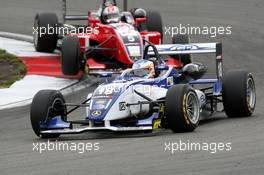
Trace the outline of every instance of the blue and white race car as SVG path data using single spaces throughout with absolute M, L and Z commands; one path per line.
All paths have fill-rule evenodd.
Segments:
M 234 71 L 227 74 L 223 75 L 222 43 L 211 43 L 201 44 L 197 44 L 175 45 L 167 45 L 161 47 L 150 45 L 146 46 L 145 51 L 144 58 L 135 62 L 132 68 L 124 71 L 113 80 L 105 82 L 95 89 L 93 93 L 88 95 L 87 100 L 79 104 L 72 104 L 66 103 L 64 98 L 59 91 L 49 90 L 43 90 L 37 93 L 34 98 L 32 103 L 30 116 L 32 127 L 36 135 L 43 138 L 51 138 L 58 137 L 62 134 L 76 134 L 88 131 L 151 131 L 162 128 L 166 129 L 170 129 L 174 132 L 189 132 L 194 131 L 201 119 L 210 117 L 216 112 L 225 110 L 228 117 L 242 117 L 251 116 L 254 110 L 256 103 L 256 93 L 254 80 L 252 74 L 246 71 Z M 190 63 L 179 69 L 166 65 L 161 56 L 164 54 L 194 54 L 196 53 L 216 53 L 216 73 L 217 75 L 215 79 L 201 79 L 204 75 L 206 71 L 206 67 L 198 63 Z M 69 121 L 67 115 L 81 107 L 87 108 L 87 114 L 82 121 Z M 106 72 L 102 72 L 100 77 L 110 77 L 113 73 Z M 71 105 L 72 109 L 67 110 Z

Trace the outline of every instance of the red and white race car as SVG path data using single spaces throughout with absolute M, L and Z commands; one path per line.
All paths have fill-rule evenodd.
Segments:
M 66 75 L 75 75 L 84 70 L 86 65 L 89 67 L 89 70 L 124 69 L 131 66 L 135 60 L 142 59 L 145 43 L 150 43 L 161 46 L 163 37 L 163 28 L 161 15 L 155 11 L 147 11 L 141 8 L 134 8 L 127 12 L 127 1 L 124 0 L 124 11 L 120 12 L 117 6 L 116 0 L 103 0 L 103 2 L 99 9 L 94 11 L 88 11 L 88 15 L 67 15 L 66 10 L 66 0 L 63 0 L 63 23 L 59 23 L 56 14 L 52 13 L 40 13 L 35 16 L 34 29 L 38 31 L 33 34 L 36 51 L 43 52 L 54 52 L 55 48 L 61 50 L 62 73 Z M 182 62 L 185 64 L 190 62 L 190 55 L 181 55 L 181 60 L 177 54 L 176 56 L 172 54 L 168 60 L 168 64 L 175 65 L 175 67 L 182 66 Z M 184 35 L 173 38 L 173 44 L 183 44 L 189 42 L 189 37 Z M 77 21 L 82 20 L 87 20 L 87 25 L 72 25 L 64 23 L 69 20 L 73 20 Z

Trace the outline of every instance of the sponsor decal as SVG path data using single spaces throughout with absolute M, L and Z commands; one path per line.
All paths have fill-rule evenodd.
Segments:
M 119 110 L 122 111 L 126 110 L 126 102 L 120 102 L 119 105 Z
M 103 105 L 107 102 L 106 101 L 105 99 L 97 99 L 99 100 L 95 100 L 95 103 L 99 105 Z
M 174 84 L 173 77 L 168 77 L 167 80 L 167 84 L 168 86 L 172 86 Z
M 177 45 L 170 48 L 171 51 L 178 51 L 193 50 L 197 50 L 200 48 L 198 46 L 194 45 Z
M 141 52 L 140 48 L 141 50 L 140 46 L 127 46 L 127 50 L 129 51 L 129 55 L 133 57 L 137 57 L 141 56 Z

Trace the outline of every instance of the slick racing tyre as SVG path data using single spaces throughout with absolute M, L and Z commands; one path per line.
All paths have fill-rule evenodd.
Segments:
M 37 31 L 34 31 L 33 38 L 34 44 L 36 51 L 41 52 L 47 52 L 49 53 L 54 52 L 57 46 L 58 35 L 55 30 L 58 25 L 58 19 L 55 13 L 40 13 L 35 16 L 34 25 L 34 29 Z
M 61 52 L 62 70 L 63 74 L 66 75 L 72 76 L 78 74 L 81 66 L 80 51 L 80 47 L 79 40 L 77 36 L 68 36 L 63 39 L 61 48 Z
M 44 138 L 56 138 L 60 136 L 60 134 L 41 134 L 40 132 L 41 130 L 40 125 L 43 124 L 53 118 L 57 116 L 61 116 L 64 121 L 66 120 L 66 107 L 62 105 L 66 102 L 64 98 L 60 92 L 55 90 L 41 90 L 34 96 L 31 107 L 30 115 L 31 123 L 33 130 L 37 136 Z
M 226 74 L 223 79 L 223 103 L 225 111 L 228 117 L 232 118 L 239 117 L 246 117 L 251 116 L 254 111 L 256 103 L 256 91 L 254 79 L 252 74 L 246 71 L 233 71 Z
M 147 19 L 146 23 L 148 31 L 156 31 L 160 33 L 161 37 L 161 44 L 163 40 L 163 29 L 162 18 L 159 12 L 155 11 L 147 11 Z
M 174 35 L 172 39 L 172 43 L 175 44 L 188 44 L 190 43 L 190 39 L 189 35 L 185 34 L 187 35 L 183 35 L 179 34 L 178 35 Z M 185 54 L 181 55 L 170 55 L 171 57 L 176 59 L 180 59 L 183 65 L 184 66 L 190 63 L 192 63 L 191 54 Z
M 191 132 L 195 130 L 195 129 L 198 125 L 200 117 L 200 107 L 198 98 L 196 93 L 189 85 L 185 84 L 178 84 L 180 85 L 175 85 L 170 88 L 167 92 L 165 100 L 165 113 L 167 121 L 168 124 L 170 129 L 174 132 Z

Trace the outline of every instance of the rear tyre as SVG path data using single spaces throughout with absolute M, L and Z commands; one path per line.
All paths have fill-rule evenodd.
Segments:
M 180 85 L 175 85 L 170 88 L 167 92 L 165 100 L 165 113 L 169 128 L 174 132 L 191 132 L 195 130 L 195 129 L 198 125 L 200 117 L 200 110 L 199 101 L 195 91 L 188 85 L 186 84 L 178 84 Z
M 148 31 L 156 31 L 160 33 L 161 37 L 161 44 L 163 41 L 163 29 L 162 18 L 159 12 L 155 11 L 147 11 L 147 20 L 146 22 Z
M 43 124 L 53 118 L 57 116 L 61 116 L 62 120 L 66 121 L 66 107 L 62 105 L 65 103 L 65 99 L 59 91 L 51 90 L 41 90 L 34 96 L 31 107 L 30 116 L 31 123 L 33 130 L 37 136 L 44 138 L 56 138 L 60 136 L 60 134 L 42 134 L 40 133 L 41 129 L 40 125 Z
M 178 34 L 179 35 L 174 35 L 172 39 L 172 43 L 175 44 L 189 44 L 190 42 L 190 38 L 188 34 L 184 35 Z M 185 54 L 183 55 L 171 55 L 171 57 L 176 59 L 180 59 L 183 65 L 184 66 L 190 63 L 192 63 L 192 61 L 191 54 Z
M 62 70 L 63 74 L 68 75 L 77 75 L 79 72 L 81 64 L 80 53 L 80 47 L 79 40 L 77 36 L 68 36 L 63 39 L 61 49 L 62 68 Z
M 57 34 L 55 29 L 58 25 L 58 19 L 55 13 L 40 13 L 35 16 L 34 24 L 34 28 L 37 29 L 37 32 L 34 32 L 33 37 L 34 44 L 36 51 L 41 52 L 47 52 L 49 53 L 54 52 L 57 46 L 58 34 Z M 50 29 L 49 31 L 47 30 Z
M 256 103 L 256 91 L 254 79 L 252 74 L 246 71 L 234 71 L 226 74 L 223 79 L 223 103 L 225 111 L 228 117 L 232 118 L 239 117 L 246 117 L 251 116 L 254 111 Z

